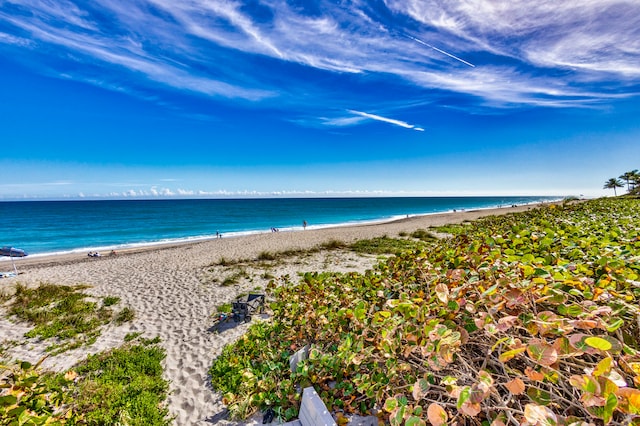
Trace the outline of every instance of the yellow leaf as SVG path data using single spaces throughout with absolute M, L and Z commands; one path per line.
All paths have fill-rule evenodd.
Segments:
M 631 388 L 620 388 L 616 391 L 616 395 L 627 401 L 621 401 L 620 407 L 627 413 L 636 415 L 640 413 L 640 390 Z
M 598 349 L 604 351 L 610 350 L 612 348 L 612 344 L 608 341 L 602 338 L 593 336 L 585 339 L 585 344 L 596 349 Z
M 508 351 L 502 353 L 499 357 L 500 362 L 504 363 L 510 360 L 516 356 L 522 353 L 526 350 L 526 347 L 522 347 L 518 348 Z
M 597 365 L 593 372 L 593 376 L 596 377 L 602 376 L 603 374 L 607 373 L 611 370 L 612 358 L 608 357 L 600 361 Z

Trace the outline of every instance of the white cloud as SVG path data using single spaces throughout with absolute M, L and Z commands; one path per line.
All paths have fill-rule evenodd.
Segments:
M 384 117 L 382 116 L 354 110 L 348 110 L 352 113 L 369 119 L 384 122 L 398 126 L 409 129 L 412 129 L 420 131 L 425 131 L 421 128 L 403 121 Z
M 20 47 L 29 48 L 33 46 L 33 43 L 29 40 L 21 37 L 17 37 L 6 33 L 0 32 L 0 43 L 15 45 Z
M 604 72 L 625 77 L 640 75 L 640 3 L 620 0 L 589 0 L 578 2 L 559 2 L 551 0 L 532 2 L 525 0 L 495 1 L 477 0 L 454 0 L 436 3 L 417 0 L 386 0 L 389 7 L 397 13 L 406 14 L 430 27 L 436 27 L 457 37 L 462 47 L 469 48 L 468 44 L 475 45 L 478 51 L 484 50 L 526 61 L 533 65 L 556 68 L 578 69 L 583 71 Z M 582 76 L 578 74 L 576 78 L 581 81 Z
M 107 33 L 80 31 L 76 28 L 62 25 L 57 21 L 51 21 L 55 18 L 61 19 L 66 23 L 92 28 L 93 27 L 79 20 L 77 8 L 68 15 L 58 16 L 60 11 L 43 6 L 41 2 L 31 2 L 33 8 L 41 7 L 33 19 L 29 20 L 24 18 L 0 13 L 0 17 L 23 30 L 28 31 L 35 39 L 60 46 L 109 64 L 120 66 L 127 70 L 145 75 L 149 80 L 162 83 L 168 86 L 213 96 L 222 96 L 232 98 L 241 98 L 255 101 L 274 95 L 264 90 L 236 86 L 226 82 L 196 75 L 175 62 L 167 61 L 166 57 L 155 55 L 144 50 L 142 44 L 128 36 L 115 37 Z M 148 29 L 148 23 L 137 22 Z
M 0 32 L 0 43 L 33 49 L 40 45 L 52 44 L 63 47 L 77 60 L 110 65 L 144 77 L 148 82 L 201 95 L 239 99 L 255 102 L 286 97 L 299 104 L 323 103 L 321 96 L 317 101 L 308 91 L 284 84 L 253 65 L 251 58 L 257 55 L 275 60 L 284 65 L 293 63 L 332 73 L 338 77 L 345 73 L 368 78 L 395 79 L 418 88 L 450 91 L 480 98 L 485 104 L 565 106 L 583 105 L 622 92 L 640 76 L 640 3 L 620 0 L 587 0 L 580 2 L 505 0 L 454 0 L 443 2 L 416 0 L 385 0 L 384 4 L 398 19 L 377 17 L 371 10 L 382 5 L 355 1 L 345 6 L 322 2 L 321 12 L 310 16 L 284 0 L 264 0 L 255 4 L 264 10 L 264 16 L 258 20 L 246 10 L 244 2 L 150 0 L 135 2 L 116 0 L 97 0 L 94 7 L 107 11 L 109 21 L 108 26 L 89 10 L 69 1 L 22 0 L 11 4 L 30 10 L 31 14 L 12 14 L 0 8 L 0 21 L 30 34 L 31 40 Z M 86 76 L 72 77 L 133 94 L 133 89 L 119 89 L 99 78 L 92 80 Z M 403 28 L 398 24 L 410 18 L 424 25 Z M 310 82 L 318 94 L 328 97 L 321 82 Z M 355 124 L 335 119 L 326 122 L 334 126 Z M 154 9 L 162 10 L 161 14 L 149 13 Z M 118 80 L 126 82 L 129 75 Z

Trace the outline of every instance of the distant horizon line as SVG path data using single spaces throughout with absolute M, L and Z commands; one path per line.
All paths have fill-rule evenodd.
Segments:
M 160 201 L 191 200 L 232 200 L 255 199 L 329 199 L 352 198 L 497 198 L 501 197 L 508 198 L 547 198 L 560 200 L 570 198 L 598 198 L 598 196 L 586 196 L 582 194 L 576 195 L 535 195 L 513 194 L 507 195 L 503 194 L 465 195 L 456 194 L 438 195 L 422 195 L 394 194 L 390 193 L 382 195 L 368 194 L 359 195 L 351 193 L 342 195 L 337 194 L 331 195 L 327 194 L 307 195 L 294 195 L 290 194 L 282 195 L 243 195 L 237 194 L 225 196 L 203 196 L 199 197 L 189 196 L 164 196 L 116 197 L 103 197 L 99 196 L 93 197 L 56 197 L 0 198 L 0 202 L 62 202 L 67 201 L 71 202 L 84 201 Z

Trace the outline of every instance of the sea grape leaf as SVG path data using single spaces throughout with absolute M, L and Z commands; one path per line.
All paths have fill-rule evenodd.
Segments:
M 469 401 L 468 401 L 461 405 L 460 411 L 464 414 L 473 417 L 477 416 L 480 412 L 481 411 L 481 407 L 479 403 L 473 403 Z
M 526 404 L 524 411 L 524 417 L 527 422 L 532 425 L 553 425 L 557 424 L 557 417 L 550 409 L 545 406 L 534 404 Z
M 392 412 L 393 411 L 397 408 L 398 404 L 398 403 L 395 397 L 390 397 L 385 400 L 384 406 L 384 410 L 388 412 Z
M 539 339 L 532 339 L 530 343 L 527 347 L 527 352 L 532 359 L 539 364 L 546 366 L 549 366 L 557 362 L 558 358 L 558 353 L 554 347 Z
M 601 392 L 599 383 L 593 376 L 587 375 L 574 375 L 570 377 L 569 382 L 571 385 L 581 390 L 586 393 L 594 394 L 598 394 Z
M 640 390 L 631 388 L 624 387 L 619 389 L 615 394 L 621 398 L 620 408 L 624 413 L 635 415 L 640 414 Z
M 617 330 L 623 325 L 624 325 L 624 321 L 623 320 L 619 318 L 615 318 L 614 320 L 609 323 L 606 324 L 606 330 L 611 333 L 615 332 Z
M 522 346 L 522 347 L 507 351 L 502 353 L 499 357 L 500 362 L 505 363 L 513 358 L 518 355 L 526 351 L 526 346 Z
M 426 426 L 426 425 L 425 421 L 420 418 L 421 417 L 414 416 L 410 416 L 405 422 L 405 426 Z
M 551 395 L 547 392 L 543 390 L 531 387 L 529 387 L 526 392 L 530 399 L 539 404 L 545 406 L 549 405 L 551 402 Z
M 427 417 L 430 423 L 434 426 L 440 426 L 445 425 L 448 419 L 448 415 L 446 411 L 439 404 L 435 403 L 431 403 L 427 409 Z
M 448 302 L 449 294 L 449 289 L 447 285 L 442 283 L 436 285 L 435 290 L 436 295 L 439 300 L 443 303 L 445 304 Z
M 604 351 L 608 351 L 608 350 L 612 349 L 612 344 L 608 341 L 602 338 L 594 336 L 590 337 L 587 337 L 584 342 L 590 347 Z
M 423 378 L 419 378 L 413 386 L 412 397 L 413 395 L 414 400 L 418 401 L 424 398 L 429 390 L 430 386 L 429 382 Z
M 598 377 L 603 375 L 611 371 L 612 362 L 612 358 L 608 357 L 606 357 L 599 362 L 595 368 L 592 374 L 594 377 Z
M 470 398 L 471 394 L 471 388 L 468 386 L 464 386 L 466 387 L 462 388 L 458 397 L 457 404 L 457 408 L 460 409 L 465 402 Z
M 543 381 L 544 377 L 544 374 L 532 369 L 531 367 L 526 367 L 524 372 L 527 377 L 531 380 L 534 381 Z
M 401 426 L 403 422 L 405 412 L 406 408 L 405 406 L 399 406 L 395 411 L 391 413 L 390 418 L 390 424 L 393 426 Z
M 512 394 L 517 395 L 524 393 L 525 387 L 525 385 L 523 381 L 519 378 L 515 378 L 505 384 L 505 386 Z

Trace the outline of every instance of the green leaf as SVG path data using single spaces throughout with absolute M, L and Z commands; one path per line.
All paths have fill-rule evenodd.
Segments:
M 471 389 L 468 385 L 461 390 L 461 391 L 456 404 L 457 408 L 460 409 L 465 402 L 470 399 L 471 393 Z
M 541 405 L 548 406 L 551 402 L 551 396 L 548 392 L 538 389 L 532 387 L 528 387 L 526 392 L 529 397 L 535 402 Z
M 608 424 L 612 419 L 614 411 L 618 405 L 618 399 L 614 393 L 610 393 L 606 399 L 605 405 L 603 408 L 602 418 L 605 424 Z
M 405 426 L 422 426 L 426 425 L 426 422 L 419 417 L 415 416 L 410 416 L 405 422 Z
M 0 397 L 0 406 L 9 406 L 13 405 L 17 403 L 17 397 L 13 395 L 12 396 L 11 394 Z
M 491 286 L 486 290 L 482 293 L 482 297 L 486 297 L 491 295 L 495 293 L 499 285 L 500 284 L 495 284 Z
M 393 411 L 398 407 L 398 403 L 396 399 L 397 398 L 390 397 L 385 400 L 384 406 L 384 410 L 388 412 L 392 412 Z
M 624 325 L 624 321 L 620 318 L 616 318 L 611 322 L 606 325 L 606 330 L 611 333 L 615 332 L 618 329 L 623 325 Z

